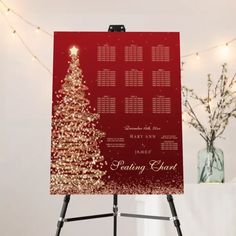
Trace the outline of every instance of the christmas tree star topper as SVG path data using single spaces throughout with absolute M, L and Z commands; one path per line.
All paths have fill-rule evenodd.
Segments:
M 79 49 L 74 46 L 71 48 L 70 49 L 70 54 L 73 55 L 77 55 Z

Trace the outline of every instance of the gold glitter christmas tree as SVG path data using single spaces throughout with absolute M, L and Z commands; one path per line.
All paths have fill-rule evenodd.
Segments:
M 66 194 L 97 193 L 104 184 L 101 177 L 105 175 L 105 173 L 102 169 L 104 159 L 100 152 L 99 145 L 105 135 L 104 133 L 96 128 L 96 124 L 99 119 L 99 114 L 90 112 L 91 109 L 89 100 L 86 97 L 86 92 L 89 88 L 84 84 L 83 75 L 80 65 L 77 47 L 70 48 L 70 56 L 69 67 L 61 88 L 56 95 L 58 101 L 54 106 L 54 110 L 52 120 L 52 145 L 51 168 L 51 194 Z

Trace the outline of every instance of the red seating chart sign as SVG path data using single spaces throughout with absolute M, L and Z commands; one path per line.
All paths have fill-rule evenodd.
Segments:
M 180 70 L 180 56 L 179 33 L 134 32 L 55 32 L 54 37 L 53 99 L 52 118 L 51 178 L 50 194 L 171 194 L 183 192 L 182 132 L 181 97 Z

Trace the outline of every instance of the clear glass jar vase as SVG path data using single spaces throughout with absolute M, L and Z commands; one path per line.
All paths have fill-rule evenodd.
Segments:
M 198 152 L 198 183 L 224 183 L 224 155 L 222 150 L 218 148 L 214 147 L 214 145 L 210 145 L 203 149 Z

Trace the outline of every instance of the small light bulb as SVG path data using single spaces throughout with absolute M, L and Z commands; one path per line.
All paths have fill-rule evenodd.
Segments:
M 40 28 L 39 25 L 36 29 L 36 32 L 39 33 L 40 32 Z
M 16 30 L 13 30 L 12 33 L 13 36 L 17 35 L 16 34 Z
M 9 15 L 11 11 L 11 9 L 9 8 L 7 8 L 6 13 L 6 15 Z
M 220 50 L 219 49 L 220 56 L 224 61 L 228 59 L 229 57 L 229 51 L 230 47 L 229 49 L 229 43 L 226 43 L 219 48 Z
M 200 58 L 198 51 L 196 54 L 196 59 L 199 60 Z
M 32 56 L 32 61 L 36 61 L 37 57 L 36 56 Z

